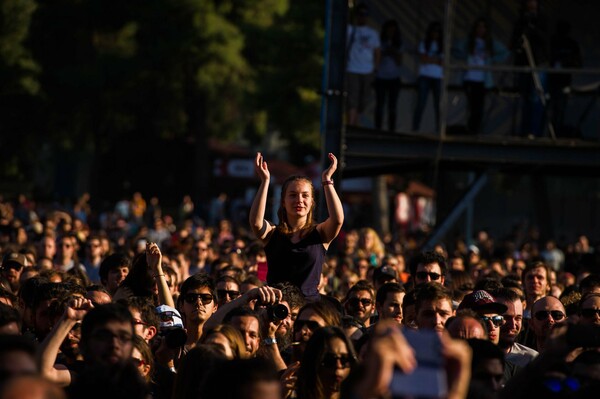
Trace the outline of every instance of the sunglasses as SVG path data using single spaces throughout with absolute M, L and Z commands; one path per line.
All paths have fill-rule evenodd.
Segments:
M 174 317 L 179 317 L 175 312 L 171 311 L 164 311 L 166 312 L 161 312 L 158 316 L 161 322 L 172 322 L 174 321 Z
M 140 319 L 133 319 L 133 324 L 135 325 L 139 325 L 148 326 L 148 323 L 145 322 Z
M 77 323 L 72 327 L 70 331 L 73 332 L 77 332 L 81 331 L 81 324 L 83 323 L 79 322 L 75 322 Z
M 504 317 L 500 315 L 495 315 L 497 316 L 480 316 L 481 320 L 485 323 L 491 322 L 494 326 L 498 327 L 502 326 L 505 322 Z
M 328 353 L 324 355 L 321 365 L 325 368 L 332 369 L 338 368 L 338 361 L 342 368 L 348 368 L 351 366 L 353 358 L 349 354 L 342 355 L 336 355 L 332 353 Z
M 584 309 L 581 309 L 581 315 L 586 318 L 592 318 L 597 315 L 600 317 L 600 309 L 588 308 Z
M 142 359 L 140 359 L 132 357 L 133 358 L 131 358 L 135 366 L 138 367 L 144 366 L 147 363 Z
M 189 293 L 184 296 L 184 301 L 189 304 L 193 304 L 197 303 L 198 299 L 200 299 L 203 305 L 207 305 L 211 303 L 212 303 L 214 298 L 212 294 L 203 294 Z
M 363 305 L 364 307 L 371 306 L 373 302 L 371 299 L 367 298 L 358 298 L 354 298 L 348 299 L 347 304 L 353 307 L 358 307 L 359 303 Z
M 132 335 L 127 333 L 115 334 L 108 330 L 98 330 L 91 335 L 95 340 L 106 343 L 110 342 L 116 338 L 121 344 L 125 344 L 131 342 L 133 339 Z
M 550 315 L 554 321 L 559 321 L 565 318 L 565 314 L 561 311 L 555 310 L 551 311 L 540 311 L 536 312 L 534 316 L 537 320 L 542 321 L 546 320 Z
M 426 280 L 428 276 L 432 281 L 436 281 L 440 279 L 441 275 L 441 274 L 433 272 L 425 272 L 421 271 L 423 272 L 418 272 L 416 273 L 416 277 L 420 280 Z
M 220 289 L 216 291 L 219 298 L 224 298 L 228 296 L 232 299 L 234 299 L 240 296 L 240 292 L 235 290 L 230 290 Z
M 313 332 L 320 328 L 321 326 L 318 322 L 310 320 L 299 320 L 297 319 L 294 323 L 294 327 L 295 331 L 300 331 L 306 325 L 308 329 Z
M 575 392 L 579 391 L 581 387 L 581 383 L 578 379 L 571 377 L 567 377 L 563 379 L 550 377 L 543 380 L 543 386 L 548 390 L 553 393 L 567 393 Z
M 7 270 L 11 269 L 17 271 L 19 271 L 23 269 L 23 266 L 19 264 L 14 262 L 11 262 L 4 265 L 3 264 L 3 269 Z

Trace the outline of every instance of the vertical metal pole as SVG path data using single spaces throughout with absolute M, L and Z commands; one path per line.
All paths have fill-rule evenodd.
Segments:
M 474 199 L 484 186 L 486 185 L 488 178 L 486 174 L 482 174 L 472 183 L 463 196 L 457 203 L 445 219 L 435 227 L 435 229 L 427 240 L 423 246 L 423 249 L 428 250 L 433 248 L 443 238 L 458 219 L 461 214 L 465 211 L 467 207 Z
M 473 224 L 474 212 L 473 199 L 471 199 L 467 206 L 466 211 L 465 239 L 465 241 L 468 245 L 472 245 L 473 235 Z M 467 186 L 471 187 L 475 179 L 475 172 L 468 172 L 467 181 Z
M 344 163 L 344 155 L 342 145 L 343 134 L 344 88 L 344 80 L 346 60 L 346 39 L 348 11 L 348 5 L 347 0 L 326 0 L 325 19 L 324 61 L 322 82 L 321 133 L 321 163 L 325 169 L 329 166 L 329 160 L 327 156 L 329 152 L 334 153 L 338 159 L 338 171 L 334 180 L 336 189 L 339 193 Z M 322 195 L 319 204 L 319 220 L 323 220 L 327 214 L 324 198 Z
M 443 73 L 441 84 L 441 98 L 439 106 L 440 108 L 440 120 L 439 127 L 441 140 L 446 137 L 448 106 L 448 89 L 447 89 L 450 71 L 446 66 L 450 64 L 452 37 L 451 39 L 455 0 L 447 0 L 445 11 L 444 34 L 444 50 Z

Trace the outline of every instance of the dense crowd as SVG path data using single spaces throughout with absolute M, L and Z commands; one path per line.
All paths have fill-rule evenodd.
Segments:
M 69 208 L 37 204 L 24 196 L 0 203 L 0 246 L 2 253 L 0 303 L 0 367 L 2 398 L 24 397 L 26 392 L 38 392 L 40 398 L 82 397 L 227 398 L 278 398 L 397 397 L 416 395 L 454 398 L 534 395 L 538 397 L 588 397 L 599 381 L 600 343 L 592 326 L 600 323 L 600 283 L 598 250 L 582 235 L 572 244 L 558 246 L 555 241 L 542 242 L 534 228 L 527 234 L 516 233 L 499 244 L 482 230 L 470 245 L 461 241 L 420 253 L 407 237 L 390 235 L 384 240 L 371 228 L 343 230 L 326 255 L 318 283 L 318 298 L 305 297 L 300 286 L 287 283 L 265 284 L 269 267 L 264 245 L 244 226 L 234 226 L 226 219 L 207 226 L 195 214 L 193 202 L 186 196 L 176 216 L 163 214 L 157 201 L 147 202 L 138 192 L 130 199 L 118 202 L 112 210 L 99 214 L 90 207 L 87 194 Z

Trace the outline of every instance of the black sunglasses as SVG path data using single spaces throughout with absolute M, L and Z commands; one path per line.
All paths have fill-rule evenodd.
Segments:
M 347 303 L 351 306 L 356 307 L 360 304 L 359 303 L 363 305 L 364 307 L 371 306 L 373 302 L 371 299 L 367 298 L 355 298 L 348 299 Z
M 205 293 L 201 294 L 193 293 L 189 293 L 184 296 L 184 301 L 189 304 L 194 304 L 200 299 L 203 305 L 207 305 L 211 303 L 212 303 L 214 298 L 212 294 L 207 294 Z
M 297 319 L 294 323 L 294 329 L 295 331 L 299 331 L 306 325 L 309 330 L 313 332 L 320 328 L 321 326 L 318 322 L 310 320 L 301 320 Z
M 133 339 L 132 335 L 122 332 L 116 334 L 108 330 L 102 329 L 98 330 L 91 334 L 92 338 L 96 339 L 98 341 L 106 343 L 110 342 L 116 338 L 121 344 L 125 344 L 131 342 Z
M 559 321 L 565 318 L 565 314 L 561 311 L 555 310 L 551 311 L 537 311 L 534 315 L 537 320 L 542 321 L 546 320 L 550 314 L 553 320 L 558 321 Z
M 234 299 L 240 296 L 240 291 L 232 290 L 218 289 L 217 292 L 218 297 L 220 298 L 224 298 L 227 296 L 228 296 L 233 299 Z
M 492 322 L 494 326 L 499 327 L 503 325 L 505 321 L 503 316 L 499 315 L 495 315 L 497 316 L 480 316 L 481 320 L 485 323 L 489 322 L 490 321 Z
M 175 312 L 171 311 L 165 311 L 158 314 L 159 318 L 162 322 L 166 322 L 173 321 L 173 317 L 175 316 L 179 317 Z M 134 324 L 140 324 L 142 323 L 137 323 L 136 320 L 134 320 Z M 143 324 L 146 325 L 148 324 Z
M 427 272 L 421 271 L 423 272 L 418 272 L 416 273 L 416 277 L 421 280 L 425 280 L 428 276 L 432 281 L 436 281 L 440 279 L 441 275 L 441 274 L 433 272 Z
M 597 315 L 600 317 L 600 309 L 588 308 L 584 309 L 581 309 L 581 315 L 586 318 L 592 318 Z
M 23 266 L 19 264 L 14 262 L 10 262 L 3 266 L 2 268 L 6 270 L 12 269 L 16 271 L 19 271 L 23 269 Z
M 334 369 L 338 368 L 338 360 L 340 363 L 342 368 L 347 368 L 351 366 L 353 358 L 349 354 L 341 355 L 336 355 L 332 353 L 326 353 L 323 358 L 321 365 L 326 368 L 330 369 Z

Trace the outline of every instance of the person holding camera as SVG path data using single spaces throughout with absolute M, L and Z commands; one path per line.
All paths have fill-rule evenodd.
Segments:
M 278 338 L 282 343 L 286 341 L 285 337 L 292 326 L 292 314 L 297 313 L 301 306 L 296 297 L 300 295 L 290 295 L 292 299 L 284 297 L 283 293 L 289 291 L 284 285 L 282 290 L 268 286 L 263 286 L 249 291 L 232 301 L 221 306 L 207 322 L 205 328 L 213 328 L 222 323 L 230 323 L 240 330 L 247 343 L 248 350 L 253 357 L 260 350 L 261 356 L 272 358 L 279 371 L 287 368 L 286 364 L 281 355 Z M 245 309 L 252 310 L 252 315 L 248 312 L 239 312 L 238 309 Z M 257 324 L 249 317 L 256 318 Z M 265 337 L 261 342 L 260 337 Z M 254 333 L 257 328 L 258 334 Z
M 262 181 L 260 185 L 250 211 L 249 221 L 253 232 L 265 245 L 268 266 L 267 283 L 271 285 L 284 282 L 288 282 L 300 288 L 304 296 L 309 300 L 315 301 L 320 299 L 318 288 L 326 252 L 330 244 L 337 236 L 342 226 L 344 219 L 342 204 L 335 190 L 332 177 L 337 168 L 337 158 L 331 153 L 327 154 L 331 164 L 322 174 L 322 183 L 329 216 L 324 222 L 317 224 L 313 219 L 314 210 L 316 205 L 314 188 L 309 178 L 301 176 L 289 176 L 282 185 L 278 214 L 280 223 L 276 225 L 264 219 L 265 214 L 270 176 L 270 172 L 262 154 L 257 152 L 254 169 Z

